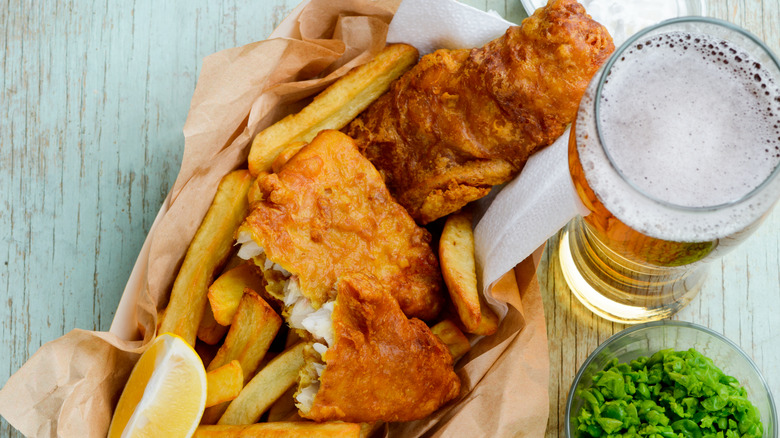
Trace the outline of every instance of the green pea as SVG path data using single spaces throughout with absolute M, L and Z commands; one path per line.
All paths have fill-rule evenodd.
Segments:
M 586 403 L 577 416 L 578 428 L 583 436 L 611 438 L 730 438 L 761 438 L 764 432 L 758 409 L 747 400 L 747 392 L 734 377 L 725 375 L 712 361 L 695 350 L 677 351 L 668 349 L 659 351 L 649 357 L 641 357 L 626 363 L 618 363 L 617 359 L 612 359 L 605 368 L 593 377 L 593 387 L 577 393 Z

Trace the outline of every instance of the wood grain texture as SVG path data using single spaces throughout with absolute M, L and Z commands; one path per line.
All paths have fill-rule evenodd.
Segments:
M 6 288 L 0 306 L 0 385 L 42 345 L 74 328 L 107 330 L 142 242 L 179 169 L 183 145 L 182 128 L 203 57 L 219 50 L 265 38 L 297 4 L 299 0 L 219 1 L 54 1 L 0 1 L 0 85 L 0 231 L 6 250 L 0 249 L 0 288 Z M 699 298 L 677 318 L 708 325 L 742 345 L 767 375 L 776 399 L 780 400 L 780 316 L 780 212 L 775 211 L 755 235 L 716 266 Z M 547 436 L 558 436 L 566 394 L 578 367 L 598 344 L 623 327 L 590 315 L 565 289 L 555 263 L 547 255 L 539 269 L 547 318 L 551 364 L 551 412 Z M 708 0 L 709 14 L 747 27 L 780 53 L 780 1 Z M 467 0 L 467 4 L 483 10 L 492 10 L 517 23 L 525 16 L 519 0 Z M 0 437 L 21 436 L 0 418 Z
M 755 362 L 767 381 L 776 403 L 780 398 L 780 208 L 776 207 L 762 226 L 739 247 L 712 265 L 710 274 L 697 298 L 672 318 L 706 326 L 724 335 L 739 345 Z M 556 256 L 558 235 L 549 241 L 538 271 L 546 313 L 550 364 L 550 413 L 546 437 L 564 436 L 563 422 L 569 389 L 580 366 L 598 345 L 627 326 L 605 320 L 592 314 L 572 295 L 564 281 Z M 780 1 L 708 0 L 707 15 L 729 21 L 745 28 L 763 40 L 776 54 L 780 53 Z
M 43 344 L 75 328 L 107 331 L 125 284 L 146 234 L 177 174 L 183 149 L 183 126 L 203 57 L 219 50 L 266 38 L 298 1 L 241 2 L 237 1 L 194 2 L 179 0 L 161 2 L 108 0 L 100 2 L 74 1 L 0 1 L 0 49 L 2 53 L 0 86 L 0 231 L 5 247 L 0 249 L 0 285 L 5 291 L 0 306 L 0 385 Z M 0 420 L 0 437 L 21 436 L 4 420 Z

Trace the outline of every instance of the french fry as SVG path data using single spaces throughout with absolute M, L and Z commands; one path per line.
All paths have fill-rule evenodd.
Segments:
M 319 423 L 307 421 L 299 422 L 275 422 L 246 425 L 225 425 L 199 426 L 192 438 L 313 438 L 360 438 L 361 424 L 354 423 L 332 422 Z
M 243 387 L 243 372 L 241 366 L 237 360 L 234 360 L 229 363 L 213 370 L 206 374 L 207 382 L 207 392 L 206 407 L 210 407 L 225 402 L 235 399 L 238 395 Z
M 474 240 L 471 213 L 466 210 L 449 215 L 443 228 L 439 245 L 439 251 L 442 274 L 458 316 L 466 332 L 487 335 L 494 333 L 498 326 L 498 319 L 492 310 L 485 304 L 478 291 L 474 250 Z
M 448 348 L 452 356 L 454 361 L 456 361 L 462 356 L 470 350 L 470 343 L 468 339 L 461 331 L 453 321 L 449 320 L 444 320 L 431 327 L 431 330 Z
M 297 390 L 297 386 L 292 386 L 277 400 L 273 404 L 268 411 L 268 422 L 289 421 L 300 421 L 302 420 L 298 413 L 298 409 L 295 405 L 294 395 Z
M 488 336 L 494 334 L 498 330 L 499 320 L 497 315 L 488 307 L 483 298 L 480 298 L 480 301 L 482 316 L 480 323 L 476 330 L 474 330 L 473 334 Z
M 479 325 L 481 317 L 474 252 L 474 240 L 472 228 L 471 215 L 466 212 L 457 212 L 448 217 L 443 228 L 439 245 L 439 252 L 443 276 L 459 318 L 466 330 L 470 332 L 476 329 Z
M 256 293 L 250 289 L 245 289 L 238 307 L 236 311 L 224 342 L 207 368 L 209 372 L 234 360 L 238 360 L 243 370 L 244 384 L 253 376 L 263 360 L 282 323 L 281 319 L 271 307 Z M 225 402 L 206 408 L 201 419 L 201 424 L 215 424 L 223 415 L 230 403 Z
M 269 171 L 274 161 L 288 146 L 311 141 L 320 130 L 327 129 L 341 129 L 390 87 L 390 83 L 410 68 L 418 60 L 418 51 L 411 46 L 403 44 L 391 44 L 386 47 L 370 61 L 352 70 L 315 97 L 313 101 L 298 113 L 288 116 L 259 133 L 254 139 L 249 154 L 249 169 L 253 176 Z
M 197 333 L 197 338 L 207 344 L 214 345 L 218 343 L 225 335 L 228 330 L 227 325 L 224 325 L 217 322 L 212 311 L 211 306 L 207 305 Z
M 237 310 L 245 288 L 249 288 L 255 291 L 263 290 L 265 286 L 262 275 L 251 261 L 244 262 L 231 269 L 224 272 L 212 283 L 208 290 L 208 298 L 213 315 L 216 322 L 224 326 L 230 325 Z
M 307 143 L 303 141 L 297 141 L 285 145 L 281 153 L 276 157 L 271 166 L 271 170 L 275 173 L 278 173 L 280 169 L 284 166 L 284 164 L 306 145 Z
M 252 179 L 248 171 L 240 170 L 227 174 L 219 184 L 215 197 L 206 215 L 191 242 L 173 286 L 168 306 L 159 332 L 170 332 L 178 335 L 194 346 L 197 333 L 207 305 L 207 289 L 217 271 L 229 255 L 233 244 L 233 238 L 235 231 L 248 213 L 247 193 Z
M 303 349 L 306 343 L 299 343 L 278 356 L 256 374 L 244 388 L 236 399 L 231 402 L 224 414 L 217 423 L 221 425 L 232 425 L 251 424 L 257 422 L 264 412 L 297 381 L 299 372 L 304 363 Z
M 212 371 L 234 360 L 238 360 L 243 370 L 245 384 L 253 376 L 282 324 L 281 317 L 272 309 L 268 303 L 252 290 L 246 289 L 238 307 L 227 335 L 223 344 L 210 364 L 206 371 Z

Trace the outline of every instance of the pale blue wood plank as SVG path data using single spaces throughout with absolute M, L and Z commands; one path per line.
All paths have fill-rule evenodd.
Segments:
M 0 386 L 40 345 L 76 327 L 107 330 L 138 251 L 160 205 L 175 178 L 181 158 L 183 137 L 181 131 L 203 57 L 216 51 L 265 38 L 296 4 L 297 0 L 191 2 L 182 0 L 121 2 L 51 1 L 35 2 L 29 0 L 0 2 L 0 85 L 0 235 L 6 247 L 0 249 L 0 288 L 6 288 L 0 300 Z M 776 317 L 780 304 L 780 212 L 775 211 L 755 236 L 716 267 L 701 296 L 682 317 L 710 326 L 740 343 L 765 371 L 780 364 L 780 321 Z M 572 321 L 567 313 L 575 304 L 565 295 L 553 314 L 548 314 L 548 326 L 568 342 L 551 344 L 551 357 L 557 354 L 559 364 L 552 364 L 554 397 L 565 399 L 566 384 L 590 350 L 622 327 L 602 320 Z M 709 0 L 710 15 L 732 19 L 765 39 L 776 51 L 780 50 L 780 1 Z M 519 0 L 466 0 L 478 9 L 494 9 L 510 21 L 519 23 L 525 15 Z M 553 400 L 550 434 L 557 432 L 560 400 Z M 777 400 L 780 396 L 780 373 L 766 373 Z M 0 418 L 0 436 L 19 436 Z M 762 303 L 744 311 L 745 299 Z
M 776 207 L 762 226 L 739 247 L 715 264 L 698 297 L 674 318 L 707 326 L 738 343 L 762 371 L 775 400 L 780 399 L 780 319 L 777 315 L 780 309 L 780 209 Z M 543 296 L 545 301 L 550 352 L 550 414 L 546 436 L 552 438 L 562 436 L 565 404 L 574 373 L 590 352 L 610 335 L 621 330 L 624 326 L 607 322 L 593 315 L 574 299 L 564 283 L 555 260 L 548 252 L 540 267 Z M 764 40 L 776 54 L 780 53 L 780 2 L 770 1 L 725 0 L 721 1 L 707 1 L 707 15 L 727 20 L 744 27 Z
M 182 128 L 203 57 L 218 50 L 265 38 L 298 2 L 275 1 L 247 3 L 234 2 L 138 1 L 133 3 L 110 0 L 103 2 L 5 2 L 0 6 L 2 62 L 0 105 L 0 231 L 7 248 L 0 253 L 0 284 L 5 290 L 0 308 L 1 329 L 0 386 L 42 344 L 74 328 L 107 330 L 125 283 L 146 234 L 177 173 L 183 146 Z M 4 420 L 0 420 L 0 436 L 19 436 Z

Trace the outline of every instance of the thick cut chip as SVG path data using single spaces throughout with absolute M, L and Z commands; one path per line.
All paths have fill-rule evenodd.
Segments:
M 482 317 L 479 325 L 476 330 L 475 329 L 472 334 L 488 336 L 494 334 L 498 330 L 499 322 L 498 316 L 488 307 L 483 298 L 481 301 Z
M 217 422 L 221 425 L 234 425 L 249 424 L 257 422 L 265 411 L 296 382 L 300 370 L 304 363 L 303 352 L 305 344 L 300 343 L 284 352 L 275 358 L 259 371 L 255 376 L 244 388 L 236 399 L 231 402 L 224 414 Z
M 468 339 L 461 331 L 453 321 L 446 319 L 431 327 L 431 331 L 447 346 L 454 361 L 455 361 L 472 349 Z
M 232 400 L 237 397 L 243 387 L 244 380 L 241 366 L 237 360 L 234 360 L 229 363 L 211 371 L 206 374 L 208 390 L 206 401 L 206 407 L 208 407 Z
M 374 59 L 352 70 L 314 98 L 312 102 L 300 112 L 285 118 L 258 134 L 253 141 L 248 159 L 249 169 L 253 175 L 268 171 L 277 156 L 300 142 L 310 142 L 320 130 L 342 128 L 389 88 L 391 82 L 413 66 L 418 57 L 418 52 L 414 47 L 404 44 L 391 44 L 374 57 Z
M 228 330 L 228 324 L 224 325 L 215 320 L 215 315 L 213 314 L 211 306 L 206 305 L 204 312 L 197 334 L 197 338 L 207 344 L 212 345 L 216 345 L 225 335 Z
M 221 180 L 212 203 L 189 247 L 172 289 L 169 303 L 160 327 L 160 332 L 170 332 L 180 336 L 194 347 L 198 329 L 208 304 L 207 295 L 208 288 L 219 268 L 229 257 L 234 242 L 233 237 L 238 226 L 246 216 L 249 207 L 247 195 L 252 180 L 248 170 L 238 170 L 228 174 Z
M 286 162 L 278 173 L 268 175 L 258 181 L 258 199 L 247 219 L 239 229 L 239 241 L 247 234 L 264 252 L 267 258 L 297 278 L 301 292 L 316 309 L 331 298 L 337 278 L 346 272 L 364 272 L 377 278 L 398 301 L 405 314 L 429 320 L 437 315 L 443 302 L 441 276 L 435 254 L 430 246 L 431 236 L 426 230 L 416 225 L 406 211 L 390 196 L 379 173 L 357 150 L 353 140 L 339 131 L 323 131 L 314 140 Z
M 208 293 L 208 297 L 215 321 L 224 326 L 230 325 L 237 310 L 245 288 L 249 288 L 255 291 L 262 291 L 265 287 L 262 274 L 252 262 L 244 262 L 239 264 L 232 269 L 226 271 L 216 279 L 209 288 Z
M 223 344 L 210 364 L 207 370 L 212 371 L 234 360 L 238 360 L 241 365 L 244 375 L 244 382 L 249 381 L 256 371 L 281 326 L 281 317 L 271 308 L 269 304 L 253 291 L 247 289 L 242 298 L 227 335 Z
M 360 438 L 361 425 L 352 423 L 335 422 L 327 423 L 317 423 L 305 421 L 298 422 L 284 422 L 262 423 L 247 425 L 228 425 L 200 426 L 195 432 L 193 438 Z
M 453 370 L 453 360 L 447 346 L 433 334 L 425 323 L 415 318 L 409 319 L 401 312 L 397 302 L 370 276 L 355 274 L 342 276 L 338 284 L 338 292 L 332 316 L 334 343 L 324 353 L 323 358 L 325 365 L 310 409 L 300 411 L 303 417 L 318 421 L 335 420 L 359 422 L 389 421 L 409 421 L 423 418 L 459 394 L 460 382 Z
M 498 319 L 494 312 L 489 308 L 477 289 L 476 264 L 474 250 L 474 237 L 472 227 L 472 218 L 470 212 L 460 211 L 449 216 L 445 223 L 439 244 L 439 254 L 443 277 L 451 298 L 464 329 L 469 333 L 488 335 L 492 334 L 498 329 Z
M 464 212 L 458 212 L 449 216 L 445 223 L 439 244 L 439 254 L 443 277 L 451 298 L 461 321 L 466 329 L 471 332 L 478 327 L 481 319 L 479 296 L 477 286 L 476 268 L 474 252 L 474 238 L 472 230 L 471 215 Z

